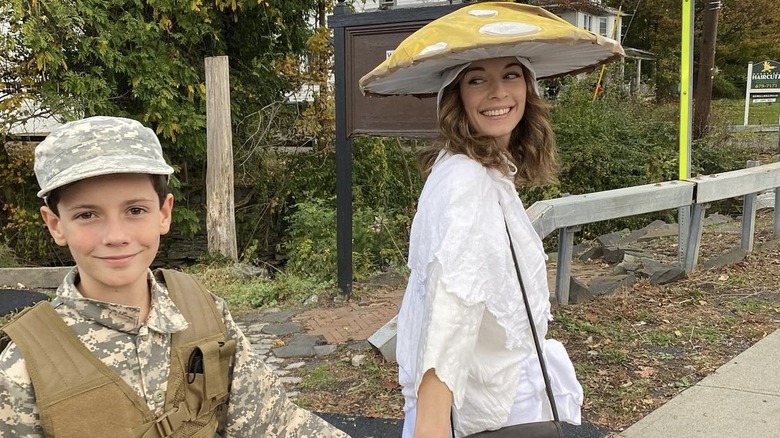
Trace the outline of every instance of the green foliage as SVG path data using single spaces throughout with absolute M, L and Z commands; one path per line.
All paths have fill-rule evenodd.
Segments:
M 742 93 L 740 89 L 733 83 L 727 80 L 723 75 L 718 74 L 714 76 L 712 86 L 712 94 L 713 98 L 718 99 L 725 98 L 729 99 L 738 98 Z
M 720 97 L 727 97 L 733 87 L 744 93 L 746 69 L 749 62 L 757 62 L 770 59 L 780 59 L 780 47 L 777 43 L 776 33 L 780 22 L 780 2 L 774 0 L 721 1 L 722 7 L 719 12 L 715 62 L 718 72 L 715 83 Z M 663 102 L 677 97 L 680 78 L 681 15 L 683 6 L 679 0 L 656 0 L 649 2 L 638 0 L 608 0 L 607 4 L 615 8 L 622 7 L 622 11 L 634 17 L 624 17 L 624 46 L 652 51 L 657 57 L 654 82 L 656 87 L 656 94 Z M 703 10 L 710 2 L 693 2 L 695 7 L 694 18 L 694 62 L 699 59 Z M 720 82 L 719 77 L 733 86 L 727 88 Z
M 563 83 L 553 108 L 552 118 L 561 160 L 562 170 L 559 187 L 547 189 L 553 193 L 556 189 L 561 193 L 582 194 L 678 179 L 679 155 L 679 115 L 676 104 L 655 103 L 625 94 L 621 86 L 606 84 L 604 94 L 594 101 L 592 97 L 597 79 L 596 73 L 581 78 L 572 78 Z M 692 145 L 692 175 L 718 173 L 743 168 L 747 159 L 756 159 L 757 151 L 747 147 L 727 129 L 727 122 L 714 111 L 711 134 Z M 606 232 L 627 228 L 636 229 L 655 219 L 672 220 L 674 212 L 659 212 L 652 214 L 590 224 L 584 227 L 581 236 L 587 238 Z M 527 206 L 541 198 L 525 198 Z M 617 74 L 613 69 L 609 74 L 614 78 Z
M 29 143 L 17 142 L 7 142 L 4 148 L 4 153 L 0 153 L 0 245 L 13 250 L 13 255 L 17 261 L 49 261 L 58 256 L 67 256 L 65 252 L 60 251 L 52 241 L 44 225 L 39 213 L 41 202 L 35 195 L 37 191 L 37 184 L 32 173 L 33 161 L 33 150 Z M 19 190 L 24 187 L 30 190 Z
M 718 117 L 722 119 L 724 124 L 741 125 L 744 123 L 744 115 L 745 103 L 744 94 L 741 98 L 729 99 L 717 99 L 712 101 L 712 113 L 711 117 Z M 780 119 L 780 102 L 764 103 L 751 103 L 749 105 L 748 125 L 776 125 Z
M 239 311 L 265 307 L 289 304 L 296 306 L 301 305 L 305 299 L 313 295 L 329 292 L 328 285 L 320 282 L 316 282 L 302 277 L 285 273 L 278 273 L 272 278 L 249 278 L 244 275 L 237 274 L 233 267 L 233 263 L 224 259 L 205 259 L 200 263 L 188 269 L 195 274 L 209 290 L 225 299 L 231 309 Z
M 299 388 L 306 390 L 329 390 L 338 382 L 325 364 L 317 367 L 307 374 L 306 374 L 299 384 Z
M 741 1 L 724 1 L 719 17 L 716 53 L 716 65 L 719 70 L 718 76 L 722 76 L 724 80 L 734 85 L 738 92 L 737 96 L 744 95 L 748 63 L 769 60 L 780 60 L 780 48 L 777 37 L 777 30 L 780 25 L 780 3 L 774 0 L 745 0 Z
M 296 204 L 295 211 L 290 218 L 290 225 L 284 241 L 284 248 L 289 256 L 285 271 L 318 281 L 332 283 L 336 278 L 336 212 L 334 204 L 335 199 L 314 199 Z M 393 216 L 382 210 L 365 206 L 355 207 L 352 218 L 352 234 L 353 274 L 355 279 L 361 280 L 378 271 L 403 264 L 406 254 L 410 217 L 403 215 Z
M 0 268 L 18 267 L 18 262 L 14 253 L 12 249 L 6 245 L 0 242 Z
M 594 73 L 583 80 L 573 79 L 563 86 L 555 103 L 552 118 L 562 162 L 561 191 L 573 194 L 587 193 L 674 179 L 676 175 L 677 127 L 674 107 L 654 104 L 622 94 L 615 86 L 606 85 L 604 94 L 593 102 L 592 95 L 597 78 Z
M 198 215 L 204 216 L 201 203 L 188 203 L 188 197 L 203 194 L 205 174 L 205 57 L 226 55 L 230 58 L 231 114 L 235 121 L 234 142 L 243 145 L 252 136 L 255 127 L 241 122 L 273 102 L 284 102 L 288 93 L 300 85 L 301 66 L 306 56 L 312 53 L 310 15 L 315 11 L 324 18 L 330 3 L 319 0 L 173 1 L 138 2 L 79 0 L 73 2 L 12 0 L 0 4 L 0 145 L 12 126 L 37 113 L 24 110 L 25 100 L 41 104 L 38 113 L 66 120 L 95 115 L 123 116 L 136 119 L 155 130 L 161 140 L 167 159 L 177 170 L 171 185 L 177 201 L 173 219 L 174 231 L 188 237 L 199 231 Z M 51 253 L 51 246 L 37 220 L 36 185 L 32 175 L 32 166 L 22 166 L 0 153 L 0 224 L 3 228 L 2 240 L 23 249 L 16 254 L 23 260 L 39 261 Z

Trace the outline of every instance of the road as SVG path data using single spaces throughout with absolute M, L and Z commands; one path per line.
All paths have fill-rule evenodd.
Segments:
M 354 438 L 379 438 L 400 437 L 402 430 L 402 420 L 375 418 L 360 417 L 337 414 L 323 413 L 316 413 L 322 418 L 349 434 Z M 609 431 L 597 427 L 588 423 L 584 423 L 579 426 L 573 426 L 564 422 L 564 438 L 602 438 L 606 436 Z

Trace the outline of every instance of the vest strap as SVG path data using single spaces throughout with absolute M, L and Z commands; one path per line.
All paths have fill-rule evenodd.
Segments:
M 181 402 L 177 407 L 164 413 L 154 421 L 154 427 L 150 427 L 148 432 L 144 436 L 144 438 L 167 438 L 171 436 L 186 422 L 192 419 L 192 415 L 189 411 L 185 402 Z M 149 432 L 156 432 L 156 435 L 150 435 Z

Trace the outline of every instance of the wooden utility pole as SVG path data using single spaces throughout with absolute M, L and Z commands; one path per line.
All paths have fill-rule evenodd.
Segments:
M 705 0 L 706 4 L 703 14 L 703 21 L 702 38 L 696 84 L 694 94 L 693 139 L 700 139 L 709 132 L 709 120 L 710 104 L 712 96 L 712 85 L 717 36 L 718 14 L 721 4 L 721 0 Z
M 205 58 L 207 142 L 207 164 L 206 181 L 207 203 L 207 231 L 209 252 L 221 254 L 237 261 L 237 250 L 234 208 L 234 188 L 231 113 L 230 107 L 229 72 L 227 56 Z

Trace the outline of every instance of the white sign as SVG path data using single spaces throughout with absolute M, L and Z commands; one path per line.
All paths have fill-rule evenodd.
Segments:
M 749 110 L 749 104 L 751 103 L 775 103 L 780 93 L 780 63 L 768 60 L 757 63 L 749 63 L 746 85 L 744 119 L 744 125 L 748 126 Z

